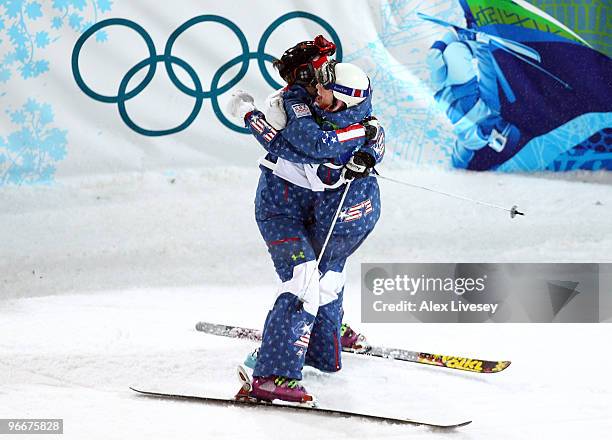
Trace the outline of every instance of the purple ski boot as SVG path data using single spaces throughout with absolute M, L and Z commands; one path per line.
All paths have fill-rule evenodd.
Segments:
M 304 403 L 313 401 L 313 397 L 307 393 L 306 389 L 300 385 L 298 380 L 288 378 L 281 376 L 272 376 L 268 377 L 257 377 L 253 378 L 252 389 L 249 395 L 258 399 L 271 401 L 277 399 L 285 401 Z
M 361 352 L 366 350 L 370 347 L 365 337 L 361 334 L 357 333 L 347 324 L 341 324 L 341 345 L 343 350 L 346 351 Z
M 288 378 L 281 376 L 259 377 L 254 377 L 252 382 L 247 372 L 242 366 L 238 366 L 238 374 L 239 378 L 242 383 L 242 387 L 236 396 L 236 400 L 250 399 L 261 400 L 271 402 L 276 399 L 289 402 L 303 403 L 309 406 L 317 406 L 313 396 L 307 393 L 306 389 L 300 385 L 298 380 Z

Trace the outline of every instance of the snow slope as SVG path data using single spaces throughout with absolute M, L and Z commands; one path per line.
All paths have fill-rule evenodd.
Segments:
M 475 423 L 450 434 L 412 427 L 275 412 L 264 408 L 233 408 L 147 399 L 130 393 L 129 385 L 192 393 L 205 392 L 232 395 L 237 387 L 234 369 L 254 344 L 204 335 L 192 328 L 198 319 L 260 327 L 272 299 L 275 276 L 253 219 L 253 198 L 258 172 L 251 168 L 214 168 L 173 176 L 145 175 L 113 177 L 88 182 L 66 181 L 54 187 L 0 188 L 0 417 L 65 418 L 65 438 L 117 439 L 192 438 L 287 438 L 288 433 L 297 438 L 417 438 L 504 439 L 602 437 L 612 429 L 610 364 L 612 325 L 445 324 L 359 324 L 359 262 L 476 261 L 612 261 L 612 193 L 608 175 L 522 176 L 396 169 L 391 176 L 509 206 L 516 203 L 529 215 L 513 220 L 500 212 L 381 181 L 384 213 L 375 233 L 352 259 L 346 298 L 346 317 L 375 343 L 429 351 L 514 361 L 506 372 L 485 376 L 389 361 L 344 356 L 344 370 L 332 375 L 306 370 L 304 383 L 317 394 L 322 405 L 415 418 L 460 420 L 471 417 Z

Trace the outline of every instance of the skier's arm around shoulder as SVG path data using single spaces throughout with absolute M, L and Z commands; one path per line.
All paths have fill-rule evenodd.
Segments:
M 266 117 L 260 110 L 255 110 L 245 115 L 245 125 L 251 132 L 265 150 L 273 155 L 295 163 L 313 164 L 314 163 L 324 163 L 328 161 L 327 159 L 318 159 L 308 156 L 302 151 L 294 146 L 286 139 L 281 135 L 282 131 L 279 131 L 268 122 Z
M 286 118 L 283 103 L 287 97 L 287 88 L 275 93 L 270 103 L 266 102 L 267 114 L 273 119 L 269 121 L 265 113 L 258 110 L 253 106 L 245 109 L 251 110 L 244 117 L 245 125 L 267 152 L 284 159 L 296 163 L 325 163 L 341 154 L 345 151 L 336 152 L 330 151 L 329 155 L 313 156 L 308 154 L 314 150 L 308 148 L 304 149 L 302 143 L 302 135 L 297 139 L 301 142 L 296 145 L 281 134 L 290 123 L 296 125 L 295 118 Z M 302 88 L 297 87 L 288 95 L 295 102 L 302 106 L 310 113 L 307 105 L 308 95 Z M 312 123 L 319 132 L 321 130 L 313 119 Z M 239 97 L 239 92 L 234 92 Z
M 283 94 L 284 105 L 287 116 L 287 127 L 280 133 L 282 137 L 306 155 L 316 160 L 334 159 L 356 150 L 366 142 L 366 134 L 363 125 L 357 123 L 338 130 L 322 130 L 316 121 L 308 105 L 309 98 L 305 90 L 300 87 L 289 87 Z

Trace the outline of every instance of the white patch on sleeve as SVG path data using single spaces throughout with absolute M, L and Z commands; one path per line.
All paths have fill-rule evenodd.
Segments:
M 306 104 L 293 104 L 292 107 L 293 113 L 294 111 L 296 118 L 300 118 L 308 116 L 312 116 L 312 114 L 309 108 Z

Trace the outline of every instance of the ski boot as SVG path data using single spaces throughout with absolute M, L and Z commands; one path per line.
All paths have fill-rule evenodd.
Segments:
M 343 351 L 349 351 L 359 353 L 368 350 L 370 347 L 364 335 L 358 333 L 351 329 L 349 325 L 344 322 L 341 326 L 341 344 Z
M 249 400 L 271 402 L 274 400 L 281 400 L 287 402 L 293 402 L 303 404 L 307 406 L 316 406 L 315 400 L 313 396 L 307 393 L 306 389 L 300 385 L 298 380 L 287 378 L 282 376 L 256 377 L 251 381 L 250 377 L 243 367 L 238 366 L 238 375 L 242 385 L 241 389 L 235 396 L 236 400 Z

